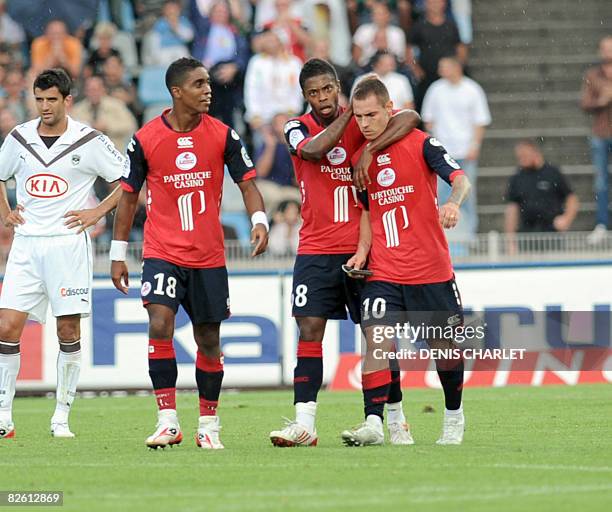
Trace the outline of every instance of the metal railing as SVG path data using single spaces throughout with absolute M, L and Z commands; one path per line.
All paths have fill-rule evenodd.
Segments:
M 543 233 L 516 234 L 511 236 L 493 231 L 485 234 L 479 234 L 468 239 L 450 238 L 449 245 L 454 265 L 469 264 L 513 264 L 543 262 L 581 262 L 595 260 L 612 260 L 612 235 L 607 235 L 595 244 L 589 242 L 589 232 Z M 290 271 L 293 266 L 295 255 L 278 255 L 268 252 L 255 258 L 251 258 L 252 247 L 236 241 L 226 241 L 226 257 L 228 269 L 232 271 L 257 271 L 261 270 L 280 271 Z M 110 269 L 108 256 L 109 244 L 94 241 L 94 274 L 108 274 Z M 140 272 L 142 257 L 142 245 L 138 243 L 129 243 L 127 266 L 130 271 L 136 273 Z M 0 251 L 0 272 L 3 273 L 9 248 Z
M 522 233 L 512 236 L 493 231 L 466 239 L 452 237 L 448 242 L 454 264 L 505 264 L 564 261 L 612 260 L 612 235 L 607 235 L 596 244 L 590 244 L 588 237 L 590 232 L 546 233 Z M 236 241 L 226 241 L 226 257 L 228 269 L 244 271 L 255 270 L 275 270 L 286 271 L 292 269 L 295 255 L 278 255 L 268 252 L 255 258 L 251 257 L 252 247 Z M 109 268 L 107 252 L 108 246 L 97 245 L 94 271 L 105 274 Z M 129 252 L 130 256 L 129 268 L 133 271 L 140 271 L 141 245 L 131 243 Z

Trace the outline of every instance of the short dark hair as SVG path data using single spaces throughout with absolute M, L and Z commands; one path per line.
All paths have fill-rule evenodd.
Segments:
M 387 56 L 391 56 L 396 62 L 396 58 L 394 54 L 388 50 L 378 50 L 372 57 L 370 61 L 370 66 L 375 67 L 383 57 Z
M 57 87 L 61 95 L 65 98 L 71 93 L 72 84 L 72 80 L 64 69 L 60 68 L 56 68 L 52 69 L 46 69 L 37 76 L 33 84 L 33 91 L 36 89 L 47 90 L 53 87 Z
M 541 153 L 542 153 L 543 150 L 542 145 L 542 139 L 523 138 L 525 139 L 521 139 L 515 144 L 515 148 L 521 146 L 527 146 Z
M 369 95 L 375 95 L 382 105 L 384 105 L 390 101 L 390 97 L 387 89 L 383 82 L 375 75 L 368 75 L 359 81 L 356 86 L 353 93 L 353 99 L 362 100 L 366 99 Z
M 166 86 L 170 92 L 172 87 L 182 86 L 185 81 L 186 75 L 191 71 L 200 67 L 205 68 L 202 62 L 196 59 L 189 57 L 184 57 L 178 59 L 171 63 L 166 72 L 165 79 Z
M 302 90 L 304 90 L 306 81 L 313 77 L 323 75 L 331 75 L 335 80 L 339 80 L 335 69 L 327 60 L 316 58 L 312 58 L 304 63 L 299 76 L 299 83 Z

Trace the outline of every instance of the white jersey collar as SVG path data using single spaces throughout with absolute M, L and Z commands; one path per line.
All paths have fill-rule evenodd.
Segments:
M 68 121 L 67 127 L 66 131 L 62 134 L 54 145 L 56 147 L 62 145 L 71 145 L 92 131 L 92 128 L 84 124 L 74 120 L 70 116 L 66 116 Z M 44 145 L 38 132 L 38 128 L 40 123 L 40 118 L 37 118 L 20 125 L 16 128 L 19 132 L 29 144 L 33 144 Z

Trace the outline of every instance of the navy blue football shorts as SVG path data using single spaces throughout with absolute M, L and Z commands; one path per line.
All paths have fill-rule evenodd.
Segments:
M 391 325 L 397 322 L 410 322 L 416 324 L 424 323 L 429 325 L 443 327 L 447 326 L 454 327 L 464 324 L 464 316 L 461 298 L 454 278 L 448 281 L 437 283 L 411 285 L 399 284 L 382 281 L 368 281 L 362 293 L 361 306 L 362 323 L 367 326 L 380 324 Z
M 183 307 L 194 325 L 202 323 L 215 323 L 224 320 L 230 316 L 228 280 L 228 276 L 226 267 L 198 269 L 183 267 L 157 258 L 148 258 L 143 261 L 141 296 L 144 305 L 151 304 L 161 304 L 169 307 L 176 313 L 180 304 Z
M 315 255 L 298 255 L 295 262 L 293 275 L 292 298 L 292 313 L 294 317 L 316 317 L 328 319 L 347 319 L 347 309 L 351 319 L 356 324 L 360 323 L 360 302 L 364 281 L 349 278 L 342 269 L 342 265 L 346 263 L 354 254 Z

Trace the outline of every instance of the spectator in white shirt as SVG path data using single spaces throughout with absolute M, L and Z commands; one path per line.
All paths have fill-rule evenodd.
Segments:
M 466 173 L 473 189 L 468 200 L 462 206 L 463 217 L 455 230 L 457 237 L 469 237 L 477 232 L 478 223 L 476 207 L 476 195 L 477 165 L 486 126 L 490 124 L 491 118 L 485 93 L 479 84 L 464 75 L 461 63 L 455 57 L 446 57 L 439 60 L 438 73 L 442 78 L 434 82 L 427 91 L 424 100 L 421 115 L 427 129 L 447 150 Z M 444 203 L 451 189 L 440 181 L 438 187 L 440 205 Z
M 302 112 L 303 106 L 303 101 L 298 79 L 302 64 L 298 58 L 288 53 L 277 35 L 271 31 L 267 31 L 258 36 L 258 47 L 262 50 L 253 56 L 249 62 L 245 77 L 244 100 L 246 109 L 245 118 L 253 130 L 257 131 L 265 124 L 269 124 L 277 113 L 284 113 L 294 115 Z
M 384 49 L 376 47 L 375 40 L 377 33 L 383 32 L 386 40 L 386 49 L 395 55 L 397 59 L 404 62 L 406 54 L 406 40 L 404 32 L 400 27 L 391 25 L 391 14 L 387 5 L 384 1 L 376 0 L 371 7 L 372 17 L 372 23 L 361 25 L 356 31 L 353 37 L 353 58 L 361 67 L 366 66 L 377 50 Z

